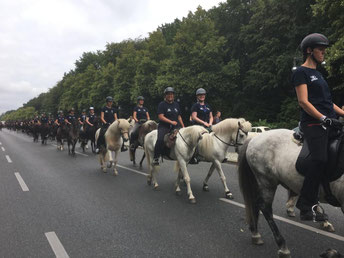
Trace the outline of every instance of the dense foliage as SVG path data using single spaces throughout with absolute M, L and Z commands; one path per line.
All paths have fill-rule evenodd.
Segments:
M 214 110 L 221 110 L 224 117 L 242 117 L 257 123 L 268 123 L 275 127 L 287 127 L 291 128 L 296 126 L 299 114 L 294 90 L 290 82 L 294 56 L 299 66 L 301 61 L 298 46 L 304 36 L 313 32 L 325 33 L 333 44 L 328 50 L 327 66 L 322 70 L 334 92 L 336 103 L 340 105 L 344 103 L 342 96 L 344 89 L 344 19 L 342 14 L 344 10 L 344 0 L 292 0 L 288 1 L 272 0 L 228 0 L 205 12 L 201 7 L 181 20 L 176 19 L 173 23 L 163 25 L 144 39 L 127 40 L 119 43 L 108 43 L 104 51 L 84 53 L 75 63 L 75 69 L 66 73 L 60 81 L 46 93 L 32 99 L 21 108 L 3 115 L 1 119 L 15 119 L 27 117 L 29 112 L 28 108 L 33 108 L 38 112 L 50 112 L 54 114 L 60 109 L 65 110 L 74 107 L 79 111 L 93 105 L 98 112 L 104 102 L 105 97 L 109 95 L 114 96 L 116 104 L 120 107 L 120 117 L 126 117 L 130 115 L 138 95 L 144 95 L 152 117 L 156 118 L 155 112 L 158 102 L 162 100 L 163 89 L 168 86 L 173 86 L 178 93 L 176 97 L 181 104 L 184 118 L 188 119 L 190 107 L 195 100 L 195 90 L 201 86 L 209 92 L 207 100 Z

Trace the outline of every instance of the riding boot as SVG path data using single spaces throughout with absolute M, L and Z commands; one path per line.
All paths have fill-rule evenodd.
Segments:
M 124 152 L 128 150 L 128 148 L 124 145 L 124 141 L 121 147 L 121 152 Z

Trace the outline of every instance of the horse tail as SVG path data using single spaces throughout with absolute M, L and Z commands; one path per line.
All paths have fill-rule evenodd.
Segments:
M 246 153 L 248 145 L 251 139 L 248 139 L 244 144 L 240 150 L 239 155 L 238 169 L 239 175 L 239 185 L 244 199 L 245 205 L 246 216 L 246 220 L 249 225 L 257 225 L 258 218 L 255 214 L 256 207 L 257 203 L 256 204 L 258 193 L 258 184 L 256 179 L 247 161 Z

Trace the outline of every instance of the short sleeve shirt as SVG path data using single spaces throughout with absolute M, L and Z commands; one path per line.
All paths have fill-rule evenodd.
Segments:
M 68 122 L 72 123 L 76 118 L 75 115 L 68 115 L 67 118 Z
M 41 123 L 44 124 L 48 123 L 48 117 L 41 117 Z
M 134 112 L 136 111 L 137 114 L 136 115 L 138 120 L 145 119 L 147 119 L 147 115 L 148 109 L 144 107 L 141 107 L 137 106 L 134 108 Z
M 181 114 L 179 105 L 177 102 L 169 103 L 165 101 L 159 102 L 157 114 L 162 114 L 169 120 L 178 122 L 178 116 Z M 169 123 L 166 123 L 162 121 L 160 121 L 159 125 L 167 127 L 171 126 L 170 125 Z
M 198 118 L 203 121 L 209 123 L 210 117 L 210 112 L 212 112 L 211 107 L 206 103 L 203 105 L 202 105 L 198 102 L 194 104 L 193 105 L 191 108 L 191 113 L 196 112 L 197 112 L 197 118 Z
M 89 123 L 93 124 L 95 122 L 96 116 L 95 114 L 89 114 L 88 118 L 89 120 L 88 119 Z
M 83 122 L 87 121 L 86 120 L 86 115 L 81 115 L 80 117 L 80 121 Z
M 118 112 L 117 111 L 114 107 L 109 108 L 106 106 L 102 108 L 101 112 L 104 112 L 104 119 L 107 123 L 111 123 L 110 124 L 114 122 L 115 118 L 114 119 L 114 114 Z
M 329 87 L 327 83 L 320 72 L 314 69 L 309 68 L 301 66 L 292 74 L 292 82 L 295 88 L 302 84 L 306 84 L 308 93 L 308 101 L 321 113 L 326 116 L 331 118 L 335 118 L 336 116 L 333 106 L 332 98 Z M 314 121 L 315 119 L 302 109 L 301 110 L 301 122 Z

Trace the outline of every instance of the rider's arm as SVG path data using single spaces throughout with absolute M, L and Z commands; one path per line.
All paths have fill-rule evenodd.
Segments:
M 192 120 L 200 124 L 206 125 L 205 124 L 207 123 L 197 117 L 197 112 L 192 112 Z
M 340 116 L 344 116 L 344 110 L 343 110 L 340 108 L 335 104 L 333 104 L 333 106 L 335 113 L 339 115 Z
M 104 112 L 101 112 L 101 117 L 100 118 L 102 122 L 102 123 L 106 124 L 107 123 L 104 119 Z
M 146 112 L 147 121 L 148 120 L 150 120 L 150 116 L 148 112 Z
M 158 117 L 160 121 L 173 125 L 175 125 L 176 122 L 166 118 L 164 115 L 165 114 L 159 114 Z
M 137 116 L 137 112 L 135 110 L 133 113 L 133 119 L 136 121 L 134 122 L 138 122 Z
M 320 120 L 324 115 L 319 112 L 308 100 L 308 93 L 307 86 L 306 84 L 302 84 L 295 87 L 295 88 L 298 100 L 298 102 L 301 108 L 311 116 L 315 118 L 316 119 Z
M 209 117 L 209 125 L 212 125 L 213 124 L 213 120 L 214 120 L 212 112 L 210 112 Z
M 92 126 L 94 125 L 89 122 L 89 117 L 86 117 L 86 123 L 90 125 L 91 126 Z
M 117 111 L 116 113 L 115 111 L 114 116 L 115 122 L 118 118 L 117 115 Z
M 180 124 L 183 128 L 185 127 L 181 116 L 179 114 L 178 116 L 178 120 Z

